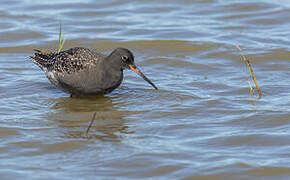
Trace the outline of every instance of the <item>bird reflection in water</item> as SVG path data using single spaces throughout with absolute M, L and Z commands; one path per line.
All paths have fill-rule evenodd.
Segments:
M 61 136 L 65 136 L 67 138 L 75 138 L 96 139 L 104 141 L 120 141 L 122 138 L 122 134 L 130 134 L 135 133 L 128 130 L 128 126 L 125 125 L 127 121 L 125 116 L 131 115 L 137 113 L 134 111 L 125 111 L 120 109 L 123 103 L 119 101 L 117 97 L 95 96 L 97 97 L 63 98 L 51 99 L 51 108 L 53 111 L 47 114 L 49 120 L 58 122 L 58 131 L 63 131 Z M 86 131 L 92 119 L 93 113 L 96 113 L 93 124 L 88 133 Z

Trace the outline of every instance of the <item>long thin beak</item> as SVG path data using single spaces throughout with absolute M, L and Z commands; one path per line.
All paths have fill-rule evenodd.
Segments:
M 139 75 L 146 81 L 151 85 L 157 90 L 158 89 L 145 75 L 134 65 L 129 65 L 130 69 L 132 70 Z

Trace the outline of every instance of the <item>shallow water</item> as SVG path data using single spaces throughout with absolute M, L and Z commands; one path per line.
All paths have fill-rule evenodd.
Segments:
M 0 8 L 0 179 L 134 179 L 140 178 L 163 179 L 287 179 L 290 175 L 290 124 L 289 101 L 290 97 L 289 24 L 289 0 L 230 1 L 204 0 L 194 2 L 173 0 L 167 1 L 102 1 L 54 0 L 37 2 L 29 0 L 17 1 L 3 0 Z M 110 94 L 101 97 L 71 98 L 50 84 L 41 70 L 29 60 L 34 48 L 56 50 L 60 21 L 66 38 L 65 48 L 80 46 L 95 48 L 107 54 L 117 47 L 125 47 L 133 51 L 138 66 L 161 89 L 156 91 L 133 72 L 126 71 L 124 80 L 121 86 Z M 253 67 L 262 91 L 262 99 L 249 95 L 249 71 L 240 59 L 240 52 L 234 47 L 237 43 L 251 59 Z M 97 113 L 94 123 L 87 136 L 86 130 L 95 111 Z

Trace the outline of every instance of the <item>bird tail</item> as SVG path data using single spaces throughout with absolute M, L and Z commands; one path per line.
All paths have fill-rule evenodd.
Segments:
M 42 69 L 47 68 L 53 65 L 54 59 L 56 53 L 43 51 L 36 49 L 34 49 L 35 53 L 34 52 L 34 56 L 30 56 L 30 58 L 32 61 L 33 62 L 37 65 Z

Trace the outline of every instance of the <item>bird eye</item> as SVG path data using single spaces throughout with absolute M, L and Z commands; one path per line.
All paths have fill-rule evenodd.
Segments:
M 123 56 L 121 57 L 123 61 L 127 61 L 128 60 L 128 56 Z

